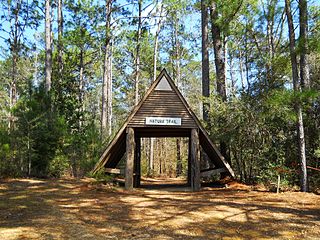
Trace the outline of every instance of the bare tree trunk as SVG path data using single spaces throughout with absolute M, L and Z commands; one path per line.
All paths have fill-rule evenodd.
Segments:
M 28 175 L 30 178 L 31 174 L 31 169 L 32 165 L 31 160 L 31 153 L 30 138 L 30 125 L 28 122 L 28 127 L 27 142 L 27 149 L 28 165 Z
M 202 40 L 202 97 L 207 98 L 210 96 L 210 89 L 209 66 L 209 55 L 208 50 L 209 46 L 208 37 L 208 22 L 209 20 L 207 0 L 201 0 L 201 18 Z M 209 117 L 210 105 L 206 98 L 204 100 L 202 106 L 202 111 L 203 119 L 208 125 L 210 127 Z M 207 168 L 210 167 L 209 159 L 207 155 L 202 151 L 200 152 L 201 158 L 201 164 L 203 168 Z
M 176 140 L 177 154 L 176 158 L 177 163 L 176 168 L 176 177 L 178 177 L 182 175 L 182 166 L 181 151 L 181 138 L 177 138 Z
M 106 131 L 110 137 L 111 133 L 111 125 L 112 103 L 112 58 L 111 35 L 110 28 L 111 22 L 112 0 L 106 0 L 106 35 L 105 44 L 104 63 L 103 72 L 102 95 L 102 101 L 101 124 L 101 133 L 102 139 Z
M 266 66 L 266 81 L 265 86 L 268 86 L 271 82 L 273 80 L 273 76 L 272 63 L 274 56 L 274 38 L 273 34 L 274 30 L 274 22 L 275 10 L 275 6 L 277 3 L 277 1 L 273 0 L 271 0 L 268 4 L 267 9 L 268 7 L 268 11 L 269 12 L 265 13 L 267 21 L 267 31 L 268 47 L 267 45 L 268 53 L 268 58 Z M 270 87 L 266 87 L 267 90 Z
M 52 68 L 52 44 L 51 25 L 51 0 L 46 0 L 45 5 L 45 47 L 46 51 L 45 58 L 45 89 L 47 93 L 49 92 L 51 88 Z
M 63 34 L 63 7 L 62 0 L 57 0 L 57 6 L 58 6 L 57 10 L 57 14 L 58 32 L 58 43 L 57 47 L 58 51 L 58 68 L 59 78 L 60 82 L 62 80 L 63 64 L 63 44 L 62 40 Z
M 12 35 L 13 40 L 10 47 L 11 47 L 12 63 L 12 71 L 9 95 L 10 95 L 9 101 L 10 109 L 11 109 L 16 105 L 17 99 L 17 71 L 18 55 L 19 51 L 18 40 L 18 35 L 19 23 L 18 19 L 21 6 L 21 1 L 16 1 L 16 6 L 14 10 L 14 23 L 13 27 L 10 20 L 10 27 Z M 14 118 L 10 110 L 9 116 L 9 120 L 8 127 L 9 131 L 12 131 L 14 127 Z M 12 10 L 9 4 L 8 12 L 8 16 L 10 16 Z
M 211 21 L 211 29 L 214 49 L 215 61 L 216 74 L 217 88 L 217 92 L 220 97 L 221 97 L 222 101 L 227 101 L 226 88 L 225 63 L 223 43 L 223 40 L 220 27 L 218 24 L 218 13 L 217 6 L 215 1 L 213 1 L 212 0 L 210 9 Z M 227 145 L 224 141 L 220 141 L 220 149 L 221 153 L 228 161 L 230 160 L 227 153 Z
M 229 59 L 230 72 L 231 88 L 231 95 L 233 98 L 236 94 L 236 88 L 235 83 L 236 85 L 236 80 L 234 76 L 233 66 L 234 66 L 233 60 L 233 56 L 231 52 L 229 51 L 228 51 L 229 53 L 229 57 L 230 61 Z
M 299 11 L 300 11 L 299 15 L 300 35 L 299 39 L 300 53 L 300 71 L 301 85 L 302 89 L 309 89 L 310 87 L 309 67 L 308 60 L 308 38 L 307 34 L 308 28 L 308 21 L 307 4 L 307 0 L 300 0 L 299 3 Z
M 248 45 L 248 24 L 246 19 L 246 23 L 245 38 L 245 66 L 247 87 L 247 94 L 249 95 L 251 91 L 251 87 L 249 73 L 249 60 L 248 56 L 249 52 Z
M 159 16 L 160 14 L 159 20 L 157 24 L 157 28 L 155 36 L 154 45 L 154 53 L 153 70 L 153 81 L 155 81 L 157 73 L 156 72 L 157 68 L 157 64 L 158 48 L 158 44 L 159 36 L 161 28 L 162 22 L 162 12 L 163 6 L 161 1 L 160 5 Z
M 17 99 L 17 67 L 18 55 L 17 50 L 16 48 L 18 47 L 15 42 L 12 47 L 12 74 L 11 78 L 12 78 L 10 85 L 10 109 L 11 109 L 16 105 Z M 14 118 L 11 112 L 10 111 L 9 123 L 9 127 L 10 131 L 13 130 L 14 122 Z M 16 38 L 14 38 L 14 43 L 16 40 Z
M 308 61 L 308 33 L 307 35 L 308 29 L 308 23 L 307 0 L 299 0 L 299 8 L 300 14 L 299 12 L 300 34 L 299 40 L 300 48 L 300 74 L 302 91 L 310 88 L 309 64 Z M 302 128 L 300 131 L 299 141 L 301 145 L 300 150 L 301 159 L 302 175 L 303 173 L 302 180 L 302 185 L 301 187 L 302 191 L 308 191 L 309 189 L 307 175 L 307 165 L 305 149 L 305 144 L 306 140 L 305 139 L 308 135 L 308 127 L 306 127 L 306 136 L 303 131 L 304 130 L 303 126 L 302 117 L 302 113 L 301 116 Z M 306 113 L 310 116 L 310 112 Z
M 179 21 L 176 17 L 175 22 L 174 36 L 175 48 L 175 57 L 176 55 L 175 64 L 175 82 L 177 87 L 179 88 L 179 84 L 181 87 L 181 73 L 180 60 L 181 56 L 180 51 L 180 44 L 178 36 L 178 33 Z M 181 89 L 180 90 L 181 92 Z
M 155 139 L 154 138 L 150 138 L 149 155 L 149 161 L 148 174 L 149 176 L 153 174 L 154 166 L 154 143 Z
M 79 97 L 78 95 L 79 103 L 79 113 L 82 112 L 83 112 L 83 107 L 84 107 L 83 103 L 84 99 L 84 74 L 83 76 L 84 70 L 84 54 L 83 49 L 81 49 L 80 54 L 80 60 L 79 77 Z M 79 116 L 79 128 L 81 128 L 83 119 L 82 118 L 81 113 Z
M 139 101 L 139 86 L 140 68 L 140 44 L 142 23 L 142 0 L 138 0 L 138 20 L 137 39 L 136 55 L 135 70 L 135 105 L 137 105 Z
M 298 154 L 301 165 L 302 176 L 301 177 L 301 191 L 305 192 L 308 191 L 307 171 L 306 164 L 305 145 L 304 126 L 303 126 L 302 107 L 300 101 L 298 98 L 295 102 L 295 108 L 297 116 L 297 123 L 298 145 L 299 152 Z M 295 36 L 291 8 L 290 4 L 290 0 L 285 0 L 285 6 L 287 17 L 289 34 L 290 48 L 290 55 L 292 68 L 292 72 L 293 84 L 294 92 L 297 94 L 301 92 L 297 59 L 296 51 L 295 46 Z
M 21 1 L 16 1 L 16 5 L 14 10 L 11 9 L 10 4 L 8 4 L 8 16 L 10 16 L 12 10 L 14 14 L 14 24 L 12 25 L 10 20 L 10 25 L 12 40 L 13 40 L 10 45 L 12 58 L 11 60 L 12 62 L 12 72 L 9 93 L 10 96 L 9 99 L 10 110 L 16 105 L 17 101 L 17 77 L 18 73 L 17 66 L 19 58 L 19 50 L 20 50 L 18 34 L 19 24 L 19 13 L 21 9 Z M 17 143 L 15 138 L 11 136 L 10 140 L 12 153 L 10 158 L 11 162 L 11 164 L 15 164 L 16 160 Z M 8 129 L 10 134 L 14 131 L 15 123 L 15 119 L 13 114 L 12 111 L 9 112 L 9 116 Z M 20 164 L 20 167 L 22 167 L 22 164 Z
M 160 14 L 159 20 L 157 24 L 157 28 L 155 36 L 154 45 L 154 50 L 153 69 L 153 81 L 157 80 L 156 79 L 157 73 L 157 64 L 158 48 L 158 44 L 159 36 L 161 28 L 162 22 L 162 14 L 163 6 L 161 1 L 160 6 L 160 11 L 159 16 Z M 154 138 L 150 138 L 150 143 L 149 148 L 150 146 L 149 153 L 149 158 L 148 175 L 152 175 L 151 174 L 153 170 L 154 150 Z
M 175 51 L 175 59 L 174 64 L 175 62 L 175 68 L 173 72 L 175 73 L 174 75 L 175 83 L 177 87 L 181 86 L 181 70 L 180 61 L 181 55 L 180 48 L 180 44 L 178 36 L 179 32 L 178 31 L 179 24 L 179 20 L 178 18 L 174 18 L 174 29 L 173 42 L 174 46 L 173 47 Z M 176 141 L 176 147 L 177 147 L 176 151 L 176 155 L 177 159 L 176 158 L 177 163 L 176 168 L 177 176 L 180 176 L 182 172 L 181 152 L 181 138 L 177 138 Z
M 243 93 L 244 91 L 244 84 L 245 86 L 244 82 L 243 71 L 244 71 L 243 69 L 242 54 L 242 50 L 240 49 L 238 49 L 239 53 L 239 68 L 240 72 L 241 86 Z
M 210 10 L 211 16 L 211 29 L 213 42 L 215 59 L 216 76 L 217 80 L 217 91 L 219 95 L 222 99 L 224 102 L 227 99 L 226 92 L 225 67 L 225 63 L 223 47 L 223 40 L 221 35 L 221 31 L 220 27 L 217 22 L 218 22 L 218 16 L 217 7 L 215 1 L 212 1 Z
M 202 93 L 203 97 L 209 97 L 210 93 L 210 89 L 209 68 L 209 64 L 208 43 L 208 7 L 205 0 L 201 0 L 201 17 L 202 39 Z M 210 107 L 209 103 L 204 102 L 203 105 L 203 120 L 208 123 L 209 118 L 208 116 Z
M 112 132 L 112 95 L 112 74 L 113 73 L 112 68 L 113 49 L 112 42 L 110 42 L 109 60 L 108 66 L 109 70 L 108 85 L 108 93 L 107 104 L 108 108 L 107 115 L 107 119 L 108 127 L 107 125 L 108 131 L 108 135 L 111 136 Z

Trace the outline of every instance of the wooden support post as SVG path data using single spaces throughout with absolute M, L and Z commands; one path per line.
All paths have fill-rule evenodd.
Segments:
M 126 143 L 126 153 L 127 157 L 126 162 L 125 181 L 125 189 L 128 190 L 132 190 L 133 186 L 133 180 L 134 160 L 135 144 L 134 133 L 134 129 L 132 128 L 127 128 Z
M 134 163 L 134 180 L 133 185 L 134 187 L 138 187 L 140 186 L 141 176 L 141 138 L 136 138 L 135 156 Z
M 191 137 L 189 137 L 188 146 L 188 161 L 187 176 L 187 185 L 190 186 L 191 186 Z
M 200 166 L 199 147 L 199 138 L 198 129 L 192 129 L 191 132 L 191 152 L 190 156 L 191 168 L 191 187 L 192 191 L 199 191 L 200 189 Z

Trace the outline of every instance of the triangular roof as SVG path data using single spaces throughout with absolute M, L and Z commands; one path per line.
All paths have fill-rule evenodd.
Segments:
M 138 105 L 136 105 L 116 135 L 113 139 L 109 144 L 106 149 L 101 156 L 98 162 L 94 168 L 93 173 L 95 173 L 99 170 L 104 167 L 109 168 L 114 168 L 118 163 L 125 152 L 126 148 L 126 128 L 130 126 L 134 126 L 135 119 L 139 114 L 142 109 L 147 105 L 147 101 L 157 92 L 163 91 L 164 92 L 172 92 L 176 96 L 175 100 L 176 100 L 175 104 L 180 104 L 180 109 L 184 108 L 183 109 L 187 116 L 189 124 L 199 129 L 199 138 L 200 144 L 203 149 L 207 154 L 217 168 L 224 168 L 234 177 L 234 173 L 230 166 L 210 139 L 206 131 L 199 120 L 191 109 L 182 95 L 175 85 L 173 81 L 164 68 L 157 78 L 152 84 L 145 95 L 141 100 Z M 143 127 L 148 128 L 147 125 Z M 165 126 L 168 128 L 171 126 Z M 163 107 L 166 108 L 166 105 Z

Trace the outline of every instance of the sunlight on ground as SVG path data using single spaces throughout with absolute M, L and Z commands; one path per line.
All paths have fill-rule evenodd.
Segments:
M 35 229 L 31 227 L 16 227 L 14 228 L 0 228 L 0 233 L 1 239 L 9 240 L 22 239 L 38 239 L 42 237 L 40 235 L 36 233 Z
M 207 188 L 197 193 L 181 191 L 175 188 L 171 191 L 159 189 L 138 189 L 128 192 L 121 189 L 109 189 L 97 184 L 91 184 L 87 181 L 65 180 L 41 181 L 28 179 L 11 180 L 1 184 L 0 193 L 0 239 L 107 239 L 138 239 L 142 240 L 153 239 L 278 239 L 320 239 L 320 201 L 319 196 L 312 194 L 289 193 L 279 194 L 262 192 Z
M 20 196 L 15 196 L 10 198 L 10 200 L 16 200 L 23 199 L 27 198 L 27 195 L 18 195 Z

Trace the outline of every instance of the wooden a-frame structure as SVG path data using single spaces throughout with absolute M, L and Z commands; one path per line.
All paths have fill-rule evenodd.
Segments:
M 131 189 L 140 185 L 141 170 L 140 167 L 140 160 L 141 137 L 189 137 L 188 181 L 193 191 L 200 190 L 200 178 L 201 174 L 210 173 L 219 173 L 226 172 L 234 177 L 234 173 L 230 166 L 210 139 L 206 131 L 181 94 L 164 68 L 145 95 L 139 103 L 133 110 L 121 128 L 101 156 L 98 162 L 93 169 L 93 174 L 102 169 L 109 173 L 118 173 L 121 171 L 115 168 L 126 152 L 125 185 L 125 189 Z M 200 145 L 214 165 L 214 167 L 209 169 L 200 169 Z

